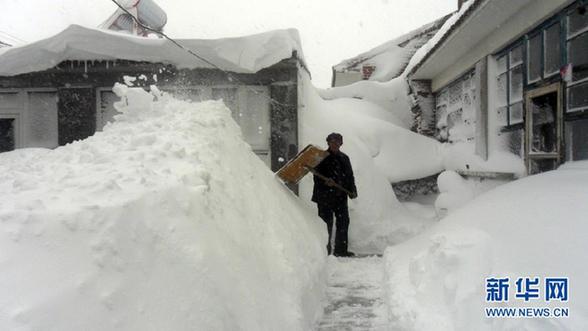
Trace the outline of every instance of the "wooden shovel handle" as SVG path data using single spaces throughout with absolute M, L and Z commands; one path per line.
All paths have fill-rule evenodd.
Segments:
M 331 180 L 331 179 L 317 172 L 314 168 L 307 166 L 304 167 L 309 170 L 312 173 L 326 182 L 327 181 Z M 337 183 L 334 183 L 333 187 L 334 187 L 346 193 L 350 197 L 354 195 L 353 193 L 346 189 L 342 186 Z

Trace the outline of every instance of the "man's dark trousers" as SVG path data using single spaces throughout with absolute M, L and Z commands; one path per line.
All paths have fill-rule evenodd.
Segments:
M 325 204 L 317 204 L 319 215 L 327 225 L 329 237 L 327 248 L 330 255 L 331 251 L 331 245 L 333 222 L 333 216 L 335 216 L 336 220 L 335 248 L 333 253 L 336 255 L 345 254 L 348 250 L 348 237 L 349 217 L 347 199 L 335 205 Z

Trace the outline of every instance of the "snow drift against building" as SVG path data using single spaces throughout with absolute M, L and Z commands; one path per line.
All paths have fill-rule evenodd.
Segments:
M 459 11 L 448 17 L 445 17 L 435 22 L 444 22 L 441 27 L 436 27 L 436 32 L 434 36 L 427 38 L 427 42 L 415 51 L 410 58 L 406 59 L 406 63 L 395 60 L 394 63 L 401 63 L 404 70 L 401 74 L 396 74 L 395 67 L 388 64 L 381 66 L 382 70 L 379 75 L 387 77 L 395 77 L 386 81 L 363 80 L 350 85 L 340 87 L 318 90 L 322 98 L 329 100 L 340 98 L 354 98 L 366 100 L 376 104 L 389 111 L 402 122 L 397 124 L 405 128 L 410 128 L 413 124 L 414 116 L 411 110 L 413 102 L 409 96 L 410 92 L 407 79 L 409 74 L 420 62 L 430 52 L 461 18 L 467 14 L 469 9 L 475 1 L 471 0 L 463 5 Z
M 88 28 L 77 25 L 72 25 L 60 33 L 52 37 L 19 47 L 14 47 L 0 53 L 0 76 L 10 76 L 49 69 L 66 60 L 90 61 L 95 60 L 125 60 L 155 62 L 174 65 L 179 68 L 213 68 L 210 64 L 200 60 L 166 39 L 140 37 L 118 32 Z M 291 57 L 294 51 L 302 62 L 303 56 L 298 30 L 293 29 L 283 29 L 242 37 L 211 40 L 185 39 L 178 40 L 182 45 L 196 52 L 200 56 L 224 70 L 240 73 L 253 73 Z
M 359 197 L 349 202 L 351 222 L 349 227 L 350 249 L 357 252 L 380 253 L 388 246 L 401 242 L 421 232 L 433 220 L 415 215 L 405 208 L 397 199 L 390 183 L 402 180 L 420 178 L 438 173 L 443 170 L 441 149 L 441 144 L 435 140 L 412 132 L 401 126 L 402 121 L 386 110 L 368 101 L 349 98 L 342 98 L 334 100 L 323 100 L 307 78 L 299 82 L 304 89 L 305 102 L 300 113 L 302 146 L 310 143 L 326 147 L 325 137 L 332 132 L 339 132 L 344 136 L 343 152 L 349 155 L 354 171 Z M 312 181 L 309 175 L 303 183 L 301 193 L 306 200 L 310 200 Z
M 144 90 L 119 87 L 117 91 L 124 99 L 115 122 L 90 138 L 52 150 L 24 149 L 0 154 L 0 329 L 7 330 L 213 330 L 309 330 L 320 311 L 324 272 L 326 232 L 322 221 L 302 206 L 294 195 L 278 182 L 242 139 L 239 128 L 222 102 L 214 101 L 193 104 L 157 94 L 158 102 Z
M 469 204 L 449 215 L 424 233 L 402 244 L 386 250 L 391 326 L 403 330 L 452 330 L 581 330 L 588 324 L 588 270 L 585 259 L 588 243 L 586 239 L 588 206 L 585 202 L 588 191 L 588 162 L 577 162 L 562 166 L 558 170 L 528 177 L 499 187 L 480 196 Z M 495 306 L 486 302 L 485 278 L 510 277 L 511 284 L 510 301 L 499 306 L 509 307 L 554 306 L 545 304 L 544 291 L 538 299 L 527 302 L 514 297 L 516 279 L 520 277 L 569 277 L 569 300 L 562 305 L 569 307 L 569 318 L 556 319 L 552 318 L 489 319 L 485 317 L 484 307 Z M 555 301 L 556 306 L 563 303 Z

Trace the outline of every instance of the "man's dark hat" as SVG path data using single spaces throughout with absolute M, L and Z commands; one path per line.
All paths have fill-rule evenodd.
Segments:
M 338 141 L 342 143 L 343 143 L 343 138 L 341 134 L 333 132 L 334 133 L 329 134 L 326 139 L 327 142 L 334 140 Z

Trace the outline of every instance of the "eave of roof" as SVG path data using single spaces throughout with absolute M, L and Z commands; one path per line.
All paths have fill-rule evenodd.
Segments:
M 466 60 L 468 66 L 474 63 L 468 61 L 476 61 L 485 55 L 492 54 L 516 40 L 550 16 L 574 2 L 576 0 L 519 0 L 515 1 L 509 0 L 469 0 L 455 18 L 451 18 L 441 30 L 438 35 L 433 38 L 430 45 L 425 45 L 428 49 L 422 58 L 409 72 L 409 76 L 413 79 L 430 79 L 434 80 L 448 68 L 452 67 L 456 68 L 458 61 Z M 525 16 L 524 9 L 536 8 L 529 18 Z M 502 30 L 499 35 L 491 35 L 503 26 L 510 26 L 510 30 Z M 479 52 L 469 56 L 465 55 L 475 50 Z
M 448 39 L 452 36 L 457 29 L 459 27 L 480 7 L 482 3 L 490 0 L 470 0 L 475 2 L 470 5 L 452 25 L 451 27 L 444 32 L 440 31 L 439 33 L 444 33 L 426 54 L 417 64 L 413 66 L 409 73 L 409 76 L 414 76 L 421 67 L 430 60 L 431 57 L 436 53 L 439 48 L 445 44 Z M 461 13 L 456 13 L 457 15 Z

